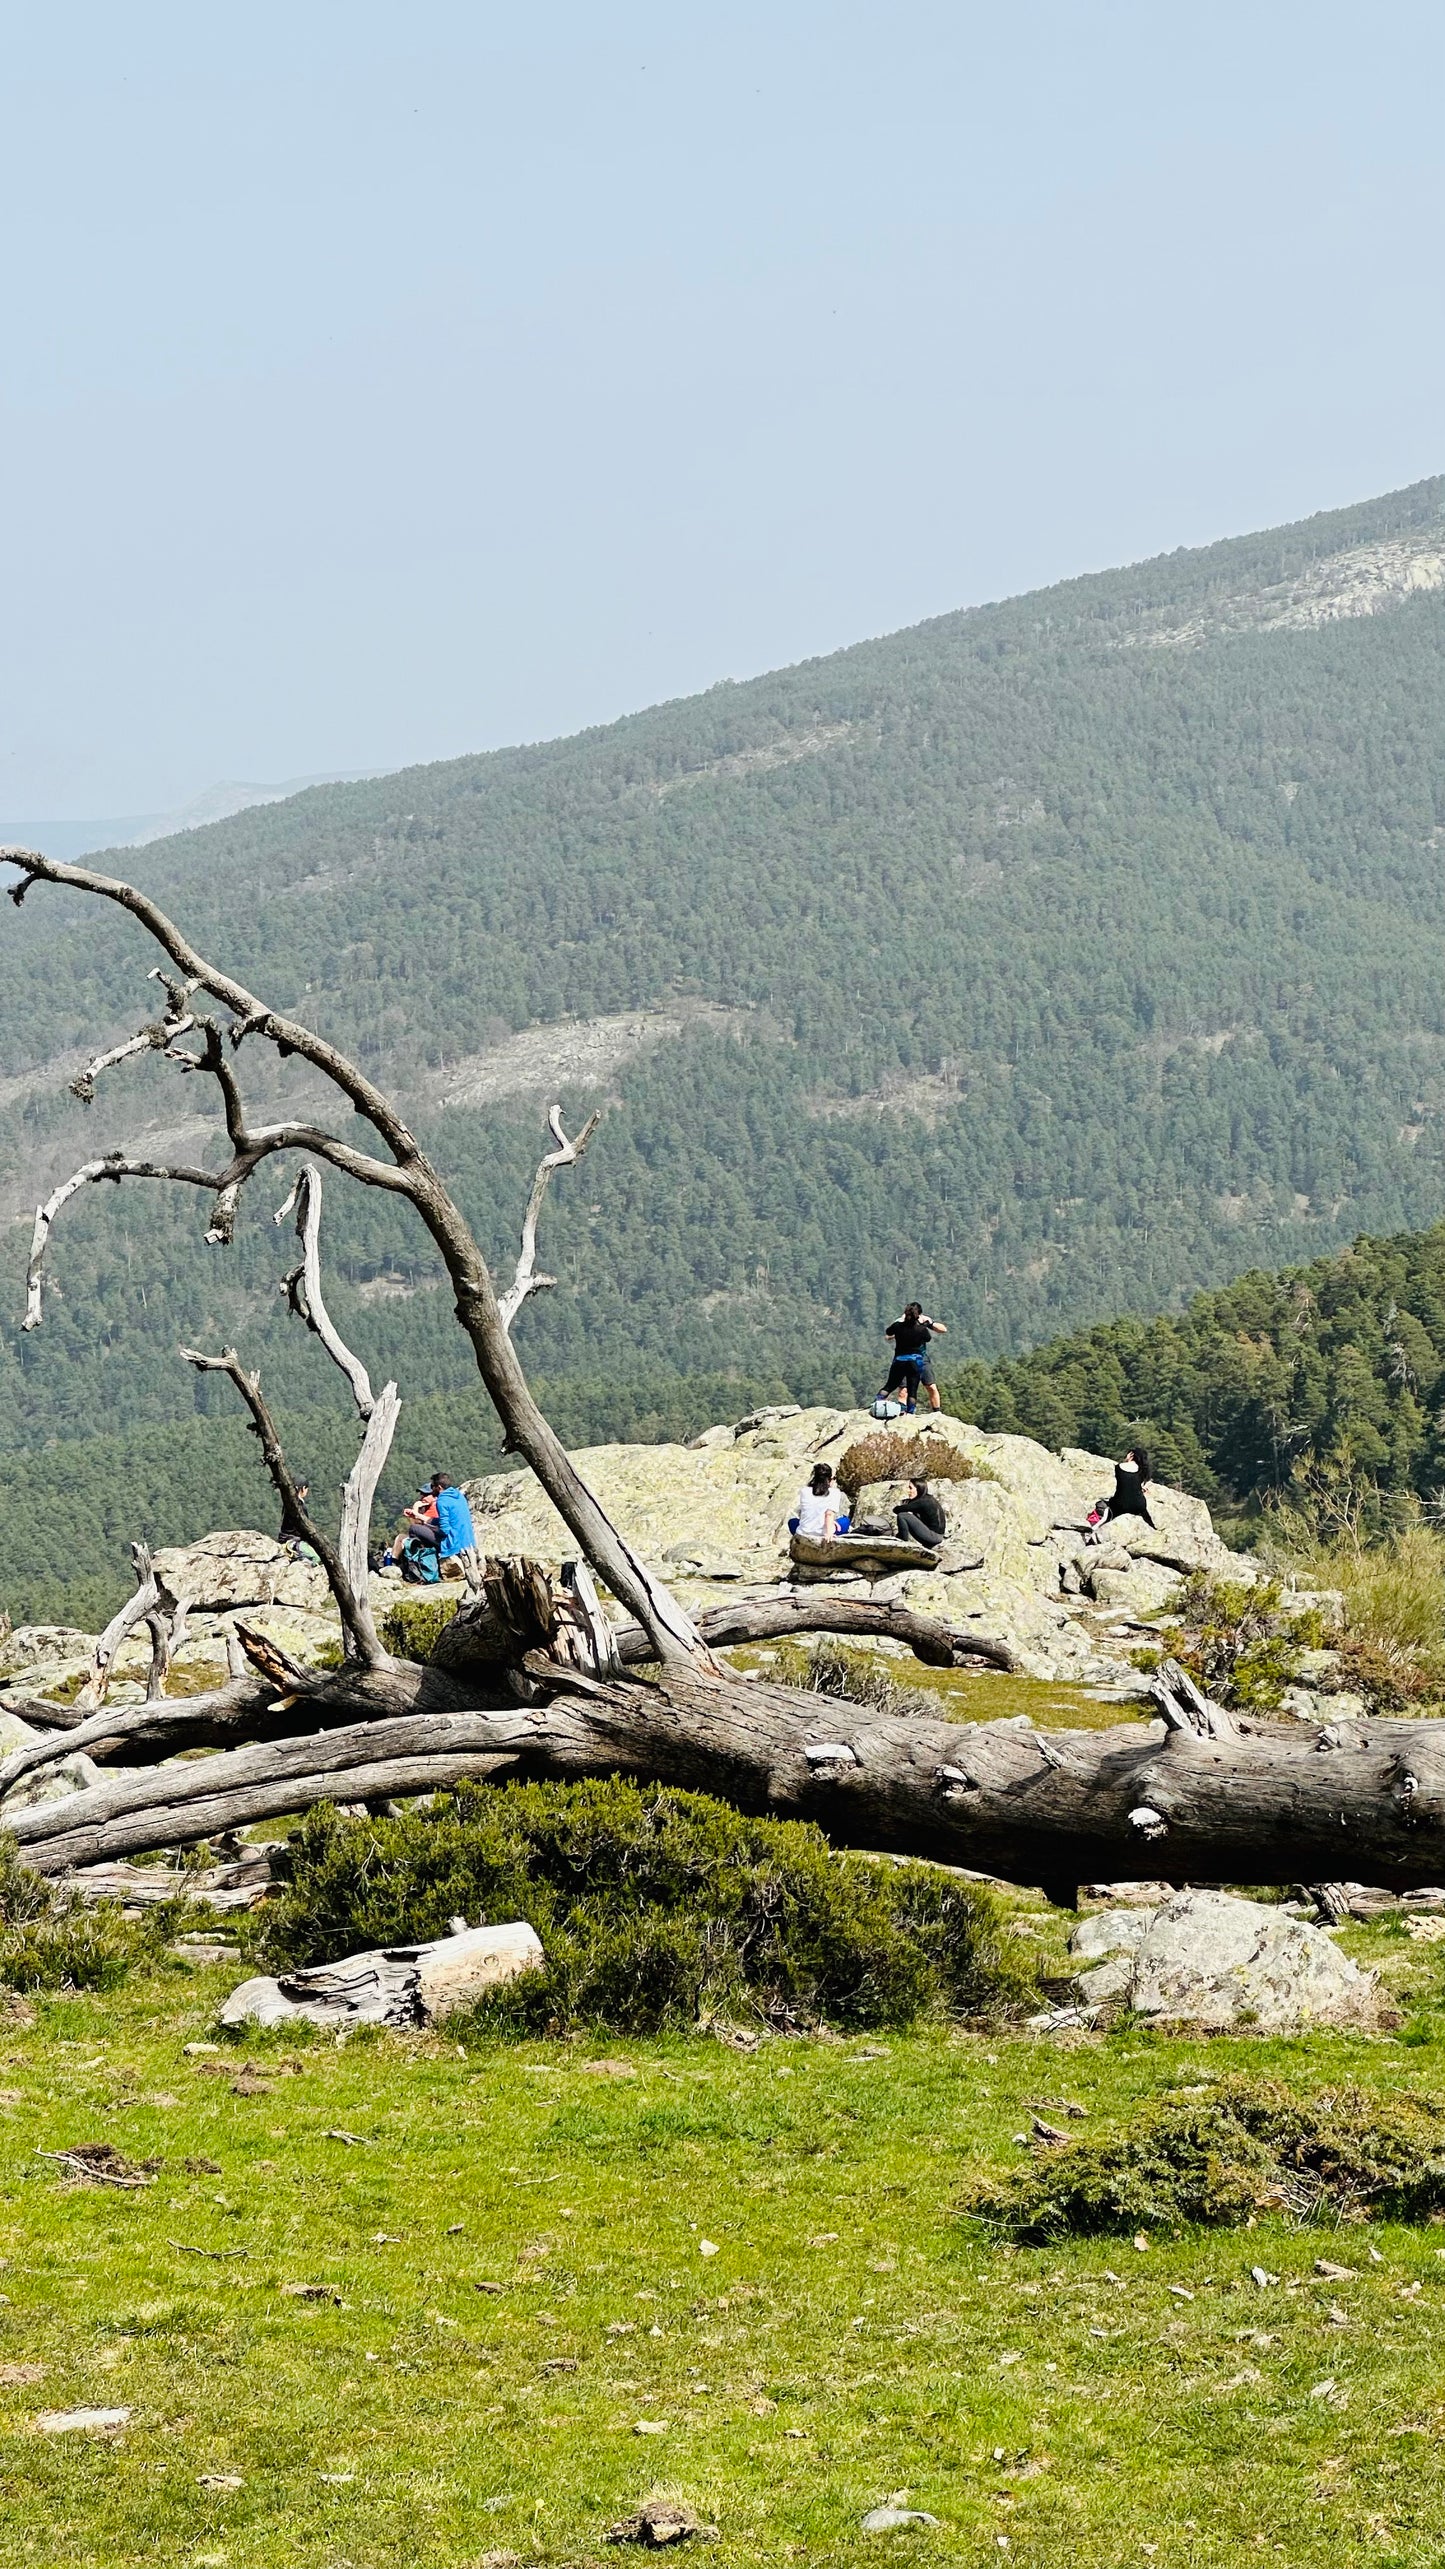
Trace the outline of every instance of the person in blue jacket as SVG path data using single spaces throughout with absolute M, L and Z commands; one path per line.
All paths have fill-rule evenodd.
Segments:
M 469 1506 L 464 1493 L 443 1473 L 433 1473 L 429 1485 L 435 1502 L 439 1540 L 437 1549 L 441 1563 L 457 1559 L 470 1584 L 476 1585 L 476 1536 Z

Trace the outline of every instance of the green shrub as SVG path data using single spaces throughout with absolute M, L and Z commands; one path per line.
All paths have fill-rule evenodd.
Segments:
M 382 1622 L 380 1636 L 385 1648 L 395 1656 L 428 1665 L 440 1634 L 455 1615 L 465 1592 L 451 1594 L 401 1598 L 389 1609 Z
M 1339 1590 L 1343 1603 L 1343 1630 L 1328 1637 L 1342 1657 L 1333 1685 L 1362 1693 L 1373 1710 L 1401 1713 L 1445 1697 L 1445 1540 L 1438 1529 L 1417 1520 L 1400 1525 L 1380 1541 L 1366 1544 L 1352 1536 L 1329 1542 L 1312 1541 L 1287 1559 L 1292 1575 L 1327 1590 Z
M 1276 2083 L 1234 2077 L 1206 2090 L 1169 2096 L 1145 2108 L 1131 2127 L 1113 2126 L 1079 2140 L 1037 2146 L 1025 2165 L 981 2179 L 962 2208 L 1029 2241 L 1195 2225 L 1236 2226 L 1266 2212 L 1283 2212 L 1305 2222 L 1383 2217 L 1422 2222 L 1445 2208 L 1445 2100 L 1402 2093 L 1376 2097 L 1354 2088 L 1324 2089 L 1300 2098 Z
M 1322 1646 L 1328 1638 L 1319 1608 L 1287 1609 L 1278 1581 L 1230 1582 L 1196 1571 L 1186 1580 L 1175 1612 L 1179 1619 L 1165 1630 L 1164 1643 L 1213 1698 L 1235 1709 L 1266 1712 L 1278 1707 L 1284 1690 L 1298 1676 L 1301 1651 Z
M 500 1992 L 479 2011 L 482 2023 L 524 2031 L 594 2023 L 638 2034 L 716 2014 L 784 2024 L 901 2025 L 930 2012 L 989 2014 L 1023 2006 L 1034 1994 L 1032 1968 L 996 1894 L 921 1865 L 892 1865 L 834 1852 L 812 1825 L 749 1819 L 709 1797 L 611 1779 L 567 1785 L 470 1786 L 392 1820 L 344 1818 L 329 1806 L 310 1813 L 289 1843 L 284 1894 L 260 1914 L 253 1938 L 259 1957 L 273 1969 L 445 1931 L 453 1914 L 481 1923 L 526 1919 L 542 1938 L 547 1973 Z
M 0 1985 L 19 1991 L 110 1990 L 126 1979 L 137 1958 L 136 1938 L 115 1904 L 105 1903 L 92 1908 L 82 1907 L 0 1932 Z
M 835 1478 L 852 1499 L 869 1484 L 926 1478 L 934 1482 L 997 1478 L 987 1463 L 963 1453 L 940 1436 L 917 1434 L 907 1435 L 879 1429 L 847 1449 L 836 1467 Z
M 139 1926 L 128 1925 L 116 1903 L 86 1904 L 77 1893 L 58 1888 L 22 1862 L 13 1838 L 0 1834 L 0 1985 L 22 1991 L 77 1989 L 107 1990 L 118 1985 L 138 1960 L 152 1956 L 175 1931 L 185 1905 L 168 1903 L 148 1913 Z

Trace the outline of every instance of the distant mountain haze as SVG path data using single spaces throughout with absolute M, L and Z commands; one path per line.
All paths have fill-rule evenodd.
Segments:
M 163 899 L 216 961 L 351 1047 L 404 1100 L 498 1261 L 509 1261 L 550 1098 L 605 1118 L 584 1163 L 558 1180 L 544 1218 L 544 1262 L 560 1282 L 517 1325 L 526 1361 L 586 1404 L 688 1374 L 762 1381 L 821 1398 L 870 1389 L 882 1365 L 881 1328 L 910 1292 L 950 1321 L 950 1358 L 994 1358 L 1107 1314 L 1162 1312 L 1253 1267 L 1314 1259 L 1355 1235 L 1425 1227 L 1445 1206 L 1445 479 L 1348 509 L 959 614 L 566 739 L 258 801 L 113 860 Z M 0 1238 L 13 1282 L 0 1299 L 0 1438 L 19 1447 L 225 1408 L 176 1363 L 177 1343 L 242 1345 L 297 1413 L 331 1399 L 324 1361 L 279 1310 L 278 1177 L 257 1182 L 233 1252 L 208 1251 L 180 1190 L 98 1188 L 66 1210 L 52 1250 L 57 1296 L 41 1333 L 16 1334 L 30 1210 L 42 1185 L 131 1135 L 202 1149 L 210 1098 L 151 1058 L 123 1065 L 88 1111 L 64 1091 L 76 1063 L 149 1013 L 151 950 L 127 923 L 40 888 L 0 922 Z M 413 1400 L 464 1387 L 469 1363 L 425 1239 L 392 1205 L 328 1178 L 326 1220 L 340 1321 Z M 290 1075 L 242 1051 L 241 1068 L 279 1097 Z
M 357 770 L 346 774 L 307 776 L 272 784 L 225 782 L 210 787 L 181 807 L 158 814 L 124 816 L 107 819 L 0 820 L 0 844 L 19 844 L 69 863 L 99 850 L 141 846 L 228 817 L 254 806 L 286 800 L 317 784 L 351 781 Z

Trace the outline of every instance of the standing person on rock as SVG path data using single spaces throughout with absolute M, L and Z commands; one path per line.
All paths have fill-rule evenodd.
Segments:
M 917 1301 L 910 1301 L 900 1318 L 888 1325 L 883 1335 L 893 1343 L 893 1355 L 884 1389 L 885 1399 L 896 1390 L 902 1393 L 905 1413 L 915 1413 L 919 1388 L 927 1388 L 931 1408 L 936 1414 L 942 1407 L 929 1356 L 929 1342 L 934 1335 L 948 1334 L 944 1323 L 925 1314 Z

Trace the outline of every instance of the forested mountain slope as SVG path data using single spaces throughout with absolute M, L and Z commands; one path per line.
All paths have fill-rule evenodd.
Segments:
M 402 1092 L 494 1250 L 514 1239 L 549 1092 L 608 1109 L 588 1160 L 555 1188 L 544 1243 L 561 1288 L 527 1307 L 518 1340 L 539 1372 L 613 1398 L 616 1381 L 729 1372 L 823 1398 L 871 1385 L 881 1325 L 908 1287 L 951 1321 L 950 1356 L 995 1356 L 1104 1312 L 1164 1310 L 1250 1266 L 1311 1257 L 1356 1233 L 1427 1224 L 1445 1207 L 1445 512 L 1445 480 L 1351 510 L 962 614 L 565 741 L 307 793 L 121 858 L 221 961 L 347 1043 Z M 88 1112 L 63 1094 L 76 1055 L 145 1014 L 150 950 L 121 923 L 42 890 L 0 920 L 0 1245 L 12 1275 L 0 1341 L 0 1438 L 18 1448 L 225 1409 L 227 1396 L 176 1365 L 177 1342 L 243 1344 L 290 1409 L 330 1399 L 326 1370 L 273 1295 L 282 1255 L 259 1202 L 233 1253 L 202 1249 L 193 1206 L 107 1188 L 68 1209 L 54 1255 L 61 1295 L 37 1337 L 13 1329 L 36 1184 L 143 1124 L 198 1148 L 197 1099 L 152 1059 L 120 1069 Z M 392 1206 L 330 1186 L 327 1209 L 341 1323 L 412 1398 L 462 1388 L 468 1361 L 425 1244 Z
M 1224 1289 L 1199 1295 L 1178 1316 L 1113 1320 L 1062 1338 L 1013 1361 L 967 1364 L 946 1376 L 945 1407 L 996 1432 L 1023 1431 L 1056 1449 L 1070 1444 L 1121 1455 L 1135 1441 L 1150 1448 L 1158 1477 L 1215 1501 L 1255 1503 L 1285 1492 L 1328 1520 L 1355 1516 L 1367 1532 L 1402 1502 L 1417 1501 L 1436 1514 L 1445 1498 L 1445 1224 L 1421 1234 L 1359 1240 L 1332 1257 L 1276 1273 L 1250 1272 Z

